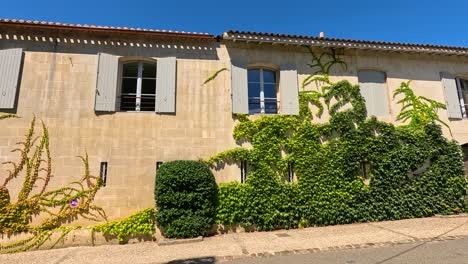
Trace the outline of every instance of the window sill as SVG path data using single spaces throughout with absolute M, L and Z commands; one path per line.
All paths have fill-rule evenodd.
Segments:
M 119 113 L 157 113 L 154 111 L 116 111 Z
M 278 115 L 282 113 L 256 113 L 252 114 L 250 113 L 247 115 L 252 116 L 263 116 Z

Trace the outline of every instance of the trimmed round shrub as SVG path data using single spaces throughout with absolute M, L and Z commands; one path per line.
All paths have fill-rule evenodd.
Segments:
M 214 223 L 214 219 L 216 214 L 217 198 L 217 185 L 214 176 L 208 167 L 204 164 L 198 161 L 179 160 L 163 163 L 157 172 L 155 184 L 155 197 L 157 210 L 156 217 L 156 222 L 162 233 L 165 237 L 174 238 L 188 238 L 202 235 L 206 235 Z

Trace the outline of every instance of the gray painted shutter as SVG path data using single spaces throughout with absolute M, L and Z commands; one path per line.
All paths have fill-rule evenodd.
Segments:
M 98 65 L 97 82 L 95 104 L 95 111 L 112 112 L 116 111 L 116 108 L 118 72 L 119 57 L 113 55 L 102 53 L 98 53 Z
M 281 113 L 289 115 L 297 115 L 299 112 L 298 85 L 297 72 L 296 66 L 292 65 L 282 65 L 280 71 L 280 83 L 279 88 L 280 86 L 281 102 Z
M 235 62 L 231 62 L 231 91 L 232 109 L 232 113 L 237 114 L 249 114 L 248 97 L 248 87 L 247 66 L 245 63 Z
M 176 57 L 168 57 L 166 58 L 161 58 L 157 60 L 157 73 L 155 105 L 155 112 L 164 113 L 175 113 L 176 109 Z
M 0 50 L 0 109 L 14 109 L 15 100 L 19 78 L 21 64 L 22 54 L 22 49 L 18 48 L 19 49 L 14 49 Z
M 366 102 L 366 107 L 368 116 L 384 116 L 389 115 L 389 111 L 388 98 L 386 88 L 386 77 L 384 72 L 375 71 L 369 70 L 358 71 L 358 78 L 360 87 L 360 91 Z
M 451 74 L 446 72 L 442 72 L 440 73 L 441 81 L 443 86 L 448 116 L 449 118 L 460 119 L 462 118 L 462 115 L 460 105 L 460 101 L 458 96 L 458 92 L 455 77 Z

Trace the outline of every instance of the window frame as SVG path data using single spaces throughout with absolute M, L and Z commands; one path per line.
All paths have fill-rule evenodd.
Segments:
M 269 115 L 280 114 L 279 87 L 279 77 L 278 70 L 274 68 L 266 66 L 252 66 L 247 68 L 247 88 L 249 92 L 249 84 L 257 82 L 251 82 L 248 77 L 250 70 L 260 70 L 260 78 L 258 83 L 260 86 L 260 93 L 258 97 L 252 97 L 248 96 L 248 102 L 252 98 L 260 100 L 260 113 L 251 113 L 249 106 L 249 115 Z M 274 87 L 275 91 L 276 99 L 276 113 L 265 113 L 265 99 L 272 99 L 274 98 L 268 97 L 270 98 L 265 98 L 264 89 L 265 91 L 264 84 L 264 80 L 263 73 L 264 69 L 273 73 L 274 73 L 275 79 Z
M 153 96 L 154 100 L 156 99 L 156 86 L 154 94 L 142 94 L 142 87 L 143 79 L 147 79 L 154 80 L 156 85 L 158 76 L 157 75 L 157 61 L 152 59 L 144 58 L 124 58 L 119 61 L 118 91 L 118 106 L 119 112 L 154 112 L 156 108 L 156 104 L 153 110 L 141 110 L 141 102 L 142 96 Z M 136 93 L 123 93 L 122 91 L 123 81 L 125 78 L 130 79 L 136 79 L 137 81 Z M 130 95 L 135 96 L 135 110 L 122 110 L 122 95 Z M 125 77 L 123 76 L 125 64 L 138 63 L 137 77 Z M 155 78 L 143 77 L 143 64 L 155 64 Z
M 468 119 L 468 113 L 466 109 L 466 106 L 468 106 L 467 102 L 465 102 L 463 95 L 463 89 L 461 84 L 461 80 L 464 80 L 468 82 L 468 77 L 464 76 L 456 76 L 455 78 L 456 82 L 457 92 L 459 101 L 459 105 L 462 117 L 462 119 Z

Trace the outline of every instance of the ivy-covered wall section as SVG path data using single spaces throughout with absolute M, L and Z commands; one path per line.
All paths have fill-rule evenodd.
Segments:
M 407 121 L 408 125 L 397 126 L 379 121 L 374 117 L 366 118 L 365 102 L 359 91 L 359 87 L 346 81 L 334 83 L 329 80 L 328 72 L 332 66 L 342 63 L 333 52 L 318 57 L 310 50 L 312 57 L 311 66 L 314 72 L 303 81 L 303 88 L 314 82 L 319 84 L 316 90 L 304 90 L 300 92 L 300 116 L 273 115 L 261 117 L 253 120 L 245 116 L 239 116 L 239 122 L 232 134 L 237 142 L 250 143 L 250 147 L 240 147 L 220 153 L 207 162 L 213 165 L 233 161 L 248 161 L 249 172 L 245 184 L 234 182 L 220 185 L 217 222 L 226 225 L 238 224 L 263 230 L 386 220 L 431 216 L 435 214 L 449 214 L 461 212 L 465 207 L 464 197 L 466 184 L 461 151 L 458 145 L 443 136 L 436 110 L 446 106 L 425 98 L 415 96 L 407 82 L 397 89 L 395 95 L 403 106 L 399 119 Z M 330 118 L 327 124 L 313 123 L 314 116 L 320 116 L 324 111 L 328 111 Z M 294 167 L 296 182 L 287 182 L 288 165 Z

